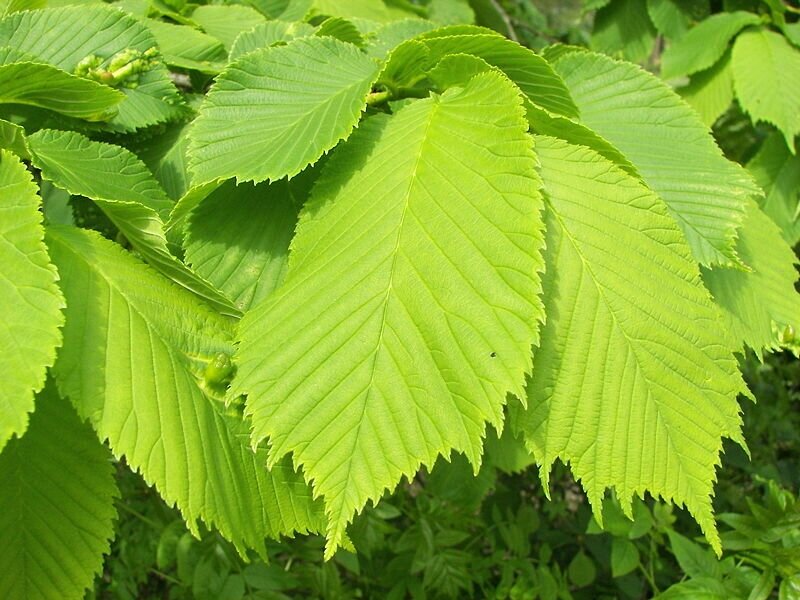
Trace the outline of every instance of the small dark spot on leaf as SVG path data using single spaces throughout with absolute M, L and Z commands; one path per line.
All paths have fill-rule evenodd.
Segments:
M 497 355 L 497 353 L 495 352 L 491 352 L 490 355 L 491 358 L 495 358 Z

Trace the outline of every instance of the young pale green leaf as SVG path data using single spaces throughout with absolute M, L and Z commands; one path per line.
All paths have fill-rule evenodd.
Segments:
M 358 28 L 350 21 L 341 17 L 330 17 L 321 23 L 315 32 L 317 36 L 326 36 L 334 38 L 344 42 L 350 43 L 360 48 L 365 45 L 364 39 Z
M 49 383 L 36 398 L 36 409 L 27 432 L 21 439 L 12 440 L 0 454 L 0 519 L 0 597 L 10 599 L 81 600 L 103 566 L 103 555 L 108 552 L 114 529 L 116 487 L 109 452 L 98 440 L 91 428 L 80 420 L 68 401 L 59 397 L 53 385 Z
M 272 20 L 263 23 L 248 31 L 241 33 L 236 39 L 230 51 L 230 60 L 232 61 L 252 51 L 263 49 L 281 42 L 288 42 L 296 38 L 307 37 L 314 34 L 314 27 L 306 23 Z
M 192 214 L 186 229 L 186 261 L 199 274 L 223 291 L 243 313 L 265 298 L 281 284 L 285 276 L 289 246 L 294 233 L 299 208 L 307 197 L 307 190 L 297 190 L 298 177 L 288 182 L 284 180 L 270 184 L 253 185 L 248 183 L 236 185 L 230 180 L 206 198 Z
M 777 349 L 795 339 L 784 339 L 785 331 L 800 332 L 800 296 L 795 290 L 795 283 L 798 278 L 795 254 L 782 238 L 780 230 L 759 208 L 754 201 L 750 201 L 747 216 L 740 230 L 737 245 L 737 250 L 742 260 L 751 270 L 717 268 L 703 271 L 703 279 L 718 305 L 722 307 L 729 328 L 741 343 L 745 344 L 761 355 L 762 351 Z
M 269 436 L 271 464 L 290 452 L 324 502 L 329 519 L 327 557 L 337 550 L 351 516 L 400 480 L 452 450 L 463 451 L 477 470 L 487 421 L 500 429 L 507 392 L 520 396 L 542 312 L 539 300 L 542 240 L 539 185 L 532 146 L 517 89 L 499 73 L 481 73 L 465 86 L 407 105 L 395 114 L 370 117 L 326 165 L 298 226 L 285 283 L 272 296 L 246 314 L 240 327 L 239 374 L 232 384 L 235 393 L 248 393 L 246 413 L 252 416 L 254 444 Z
M 113 118 L 117 110 L 117 105 L 125 99 L 124 94 L 112 88 L 93 81 L 75 76 L 50 65 L 25 62 L 19 62 L 0 65 L 0 103 L 24 104 L 52 110 L 66 116 L 93 121 L 101 121 Z
M 756 155 L 747 165 L 748 170 L 765 193 L 765 198 L 761 206 L 762 210 L 777 224 L 785 241 L 791 246 L 795 246 L 800 240 L 800 221 L 797 217 L 800 198 L 800 157 L 790 152 L 781 136 L 775 131 L 766 139 Z
M 437 25 L 429 21 L 422 19 L 405 19 L 403 20 L 390 22 L 382 26 L 372 35 L 368 37 L 368 44 L 365 50 L 369 56 L 380 59 L 384 59 L 388 53 L 402 43 L 413 38 L 437 28 Z
M 117 146 L 93 141 L 77 133 L 48 130 L 41 130 L 28 138 L 33 163 L 41 170 L 42 177 L 73 195 L 81 195 L 90 198 L 98 205 L 136 250 L 140 252 L 145 260 L 173 281 L 195 293 L 224 314 L 238 317 L 239 311 L 228 299 L 209 283 L 198 276 L 170 253 L 160 215 L 169 211 L 172 204 L 142 162 L 127 150 Z
M 253 452 L 248 445 L 247 424 L 218 400 L 206 378 L 208 366 L 220 354 L 233 354 L 231 323 L 115 245 L 92 232 L 69 227 L 50 227 L 46 238 L 57 265 L 64 274 L 64 292 L 67 302 L 63 347 L 53 371 L 60 391 L 74 403 L 83 418 L 88 418 L 102 439 L 108 439 L 111 449 L 156 488 L 166 501 L 177 505 L 191 529 L 197 532 L 197 518 L 218 529 L 241 550 L 252 548 L 264 555 L 264 538 L 324 528 L 319 502 L 313 502 L 303 479 L 284 462 L 267 471 L 265 451 Z
M 1 18 L 13 13 L 28 10 L 35 10 L 44 8 L 47 4 L 46 0 L 0 0 L 0 18 Z
M 173 24 L 154 19 L 147 19 L 146 24 L 154 37 L 166 63 L 179 68 L 199 71 L 203 73 L 215 75 L 223 69 L 228 57 L 225 47 L 217 39 L 190 26 Z
M 202 27 L 206 33 L 220 41 L 227 50 L 231 49 L 236 38 L 243 32 L 250 30 L 266 21 L 265 17 L 253 8 L 240 4 L 218 5 L 211 4 L 198 6 L 191 14 L 192 20 Z
M 73 72 L 80 61 L 91 56 L 98 56 L 106 66 L 116 54 L 129 49 L 144 52 L 156 46 L 155 40 L 144 23 L 125 13 L 109 6 L 97 4 L 90 6 L 73 6 L 16 13 L 0 21 L 0 46 L 8 46 L 35 56 L 39 62 L 44 62 L 68 72 Z M 165 67 L 157 64 L 139 76 L 138 88 L 123 87 L 118 90 L 127 97 L 118 106 L 118 113 L 104 127 L 119 131 L 130 131 L 176 118 L 184 112 L 183 102 Z
M 215 179 L 236 177 L 238 181 L 274 181 L 297 174 L 350 134 L 359 119 L 378 69 L 377 64 L 352 45 L 325 36 L 293 40 L 284 46 L 268 48 L 242 56 L 220 75 L 205 100 L 190 132 L 190 168 L 194 176 L 194 184 L 206 183 Z
M 744 217 L 747 198 L 762 193 L 743 168 L 725 159 L 707 129 L 692 110 L 663 82 L 634 65 L 589 52 L 574 52 L 562 56 L 555 64 L 555 68 L 564 78 L 581 113 L 581 121 L 620 150 L 636 168 L 646 184 L 662 198 L 681 227 L 697 261 L 706 266 L 717 264 L 728 265 L 736 263 L 735 240 L 736 231 Z
M 734 43 L 732 65 L 736 95 L 742 107 L 754 121 L 765 121 L 776 126 L 783 134 L 790 151 L 795 152 L 795 136 L 800 134 L 800 49 L 794 47 L 781 35 L 765 28 L 744 31 Z
M 489 30 L 474 27 L 468 28 L 456 26 L 442 28 L 420 36 L 399 46 L 391 53 L 380 79 L 394 88 L 410 87 L 425 76 L 425 72 L 435 66 L 445 56 L 455 54 L 472 54 L 504 72 L 532 102 L 552 112 L 575 118 L 579 114 L 563 81 L 543 58 L 530 50 Z M 463 33 L 474 30 L 480 33 Z
M 699 114 L 704 125 L 710 127 L 729 107 L 734 99 L 733 73 L 730 65 L 731 59 L 730 52 L 726 51 L 722 58 L 711 68 L 691 76 L 689 84 L 676 90 L 683 98 Z
M 723 57 L 732 39 L 745 27 L 759 24 L 761 20 L 758 15 L 750 12 L 738 11 L 716 14 L 704 20 L 678 41 L 669 46 L 662 56 L 662 65 L 661 76 L 666 79 L 688 75 L 711 68 Z
M 546 199 L 546 269 L 544 295 L 547 318 L 538 349 L 534 353 L 533 374 L 529 382 L 527 410 L 513 403 L 512 421 L 536 456 L 545 485 L 555 459 L 569 463 L 591 501 L 597 520 L 601 520 L 601 505 L 606 489 L 614 488 L 628 516 L 633 496 L 648 493 L 687 506 L 718 553 L 721 549 L 710 498 L 724 436 L 741 441 L 738 394 L 745 389 L 729 346 L 724 341 L 722 318 L 701 281 L 699 270 L 679 230 L 661 200 L 650 190 L 590 149 L 536 136 L 536 143 Z
M 454 87 L 462 87 L 477 74 L 497 69 L 482 59 L 470 54 L 450 54 L 445 56 L 428 72 L 427 76 L 438 92 Z
M 559 138 L 572 144 L 586 146 L 597 152 L 634 177 L 640 178 L 635 166 L 616 148 L 612 144 L 590 129 L 579 123 L 561 116 L 552 114 L 526 101 L 526 113 L 533 133 Z
M 0 345 L 3 355 L 0 371 L 4 384 L 0 393 L 0 451 L 12 435 L 20 435 L 26 430 L 29 413 L 34 409 L 34 394 L 45 384 L 46 369 L 53 364 L 61 339 L 60 328 L 63 323 L 63 297 L 56 283 L 58 276 L 49 258 L 43 242 L 42 214 L 39 210 L 40 200 L 30 174 L 18 157 L 3 149 L 0 153 L 0 310 L 3 316 L 0 322 Z
M 624 58 L 636 62 L 646 60 L 652 51 L 657 33 L 648 13 L 647 3 L 642 0 L 612 0 L 608 5 L 600 9 L 595 16 L 594 26 L 591 38 L 591 47 L 595 50 Z
M 160 214 L 168 214 L 173 204 L 141 160 L 128 150 L 119 146 L 93 141 L 78 133 L 50 130 L 40 130 L 27 138 L 36 166 L 47 173 L 46 177 L 72 194 L 101 199 L 134 202 L 141 204 Z M 60 174 L 56 177 L 51 176 L 56 170 Z

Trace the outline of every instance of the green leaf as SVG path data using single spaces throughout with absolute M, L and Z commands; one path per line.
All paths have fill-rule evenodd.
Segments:
M 436 29 L 437 25 L 429 21 L 421 19 L 405 19 L 398 21 L 390 22 L 380 27 L 373 35 L 368 38 L 368 44 L 365 50 L 369 56 L 381 59 L 385 58 L 388 53 L 402 43 L 429 31 Z
M 166 63 L 179 68 L 194 70 L 214 75 L 221 71 L 227 61 L 227 52 L 222 43 L 215 38 L 189 26 L 173 24 L 153 19 L 147 19 L 146 23 L 154 37 Z
M 656 31 L 650 19 L 646 2 L 642 0 L 612 0 L 608 5 L 600 9 L 595 16 L 594 27 L 592 31 L 591 42 L 592 49 L 624 58 L 636 62 L 644 61 L 652 52 Z
M 800 189 L 800 158 L 790 152 L 781 136 L 775 131 L 764 142 L 758 152 L 748 164 L 747 168 L 758 184 L 764 190 L 765 196 L 761 208 L 778 226 L 785 241 L 793 248 L 800 240 L 800 222 L 797 218 L 797 214 Z
M 168 214 L 173 204 L 141 160 L 128 150 L 119 146 L 93 141 L 77 133 L 51 130 L 41 130 L 28 137 L 28 143 L 37 167 L 50 174 L 58 169 L 59 177 L 44 175 L 74 195 L 83 195 L 91 198 L 135 202 L 143 205 L 160 214 Z
M 596 580 L 597 570 L 593 562 L 582 550 L 573 558 L 568 567 L 568 574 L 571 582 L 579 588 L 585 587 L 590 585 Z
M 299 223 L 285 283 L 275 294 L 246 314 L 240 327 L 239 374 L 233 383 L 234 393 L 248 393 L 246 412 L 253 417 L 253 442 L 270 437 L 270 464 L 290 452 L 324 500 L 329 519 L 327 557 L 334 553 L 353 514 L 399 481 L 454 450 L 465 453 L 477 471 L 486 421 L 500 429 L 507 392 L 521 396 L 539 319 L 543 316 L 539 299 L 540 237 L 538 177 L 517 88 L 496 72 L 477 75 L 465 88 L 454 88 L 441 95 L 412 102 L 392 116 L 380 115 L 366 120 L 351 140 L 329 160 Z M 456 153 L 451 140 L 460 140 Z
M 800 333 L 800 295 L 794 290 L 798 274 L 795 266 L 797 259 L 793 251 L 781 237 L 781 231 L 758 207 L 755 201 L 750 201 L 747 215 L 739 233 L 737 252 L 742 260 L 751 270 L 717 268 L 703 271 L 703 279 L 717 302 L 722 308 L 729 328 L 741 343 L 745 344 L 761 355 L 763 349 L 779 349 L 782 345 L 783 332 L 788 328 Z
M 704 20 L 691 30 L 682 38 L 668 47 L 661 57 L 661 76 L 666 79 L 670 79 L 691 74 L 711 68 L 716 63 L 723 57 L 732 39 L 744 28 L 753 25 L 758 25 L 761 21 L 759 16 L 751 12 L 737 11 L 716 14 Z
M 445 25 L 452 25 L 469 24 L 475 22 L 475 14 L 467 0 L 430 0 L 427 6 L 428 14 L 428 18 L 433 21 Z
M 788 148 L 795 153 L 794 138 L 800 131 L 800 50 L 791 46 L 783 36 L 766 28 L 746 30 L 737 39 L 733 49 L 732 65 L 736 95 L 742 107 L 754 121 L 764 121 L 776 126 L 784 135 Z
M 89 420 L 102 439 L 107 439 L 115 455 L 121 456 L 151 484 L 169 504 L 176 504 L 193 532 L 197 533 L 197 518 L 217 529 L 241 551 L 250 547 L 264 555 L 264 538 L 322 528 L 321 512 L 299 474 L 294 473 L 285 462 L 266 471 L 266 452 L 250 450 L 246 422 L 231 413 L 204 382 L 205 367 L 220 353 L 233 354 L 231 324 L 115 245 L 92 232 L 66 227 L 50 227 L 46 238 L 57 266 L 66 274 L 63 287 L 67 302 L 64 343 L 54 370 L 59 390 L 73 402 L 81 416 Z
M 624 538 L 615 537 L 612 539 L 611 552 L 611 563 L 612 575 L 614 578 L 621 577 L 630 573 L 638 567 L 640 558 L 638 550 L 635 544 Z
M 237 36 L 243 32 L 250 30 L 266 21 L 263 15 L 251 7 L 239 4 L 221 5 L 200 5 L 193 11 L 191 16 L 192 20 L 202 27 L 204 31 L 221 42 L 227 50 L 231 49 Z
M 673 585 L 664 592 L 657 596 L 657 600 L 731 600 L 731 596 L 730 592 L 720 580 L 709 577 L 699 577 Z
M 54 362 L 57 348 L 61 342 L 60 328 L 63 323 L 63 297 L 56 283 L 58 276 L 49 258 L 43 242 L 42 214 L 39 210 L 40 200 L 31 175 L 16 156 L 5 150 L 0 150 L 0 310 L 4 316 L 0 323 L 0 346 L 3 356 L 0 374 L 5 382 L 0 393 L 0 451 L 13 435 L 19 436 L 26 430 L 29 413 L 34 409 L 34 393 L 43 388 L 47 369 Z
M 176 122 L 166 126 L 159 136 L 141 138 L 133 141 L 130 146 L 133 151 L 145 164 L 171 200 L 177 201 L 186 193 L 190 186 L 186 154 L 188 147 L 188 137 L 189 123 Z
M 404 87 L 412 85 L 424 77 L 425 71 L 435 66 L 445 56 L 455 54 L 470 54 L 482 59 L 490 65 L 496 67 L 505 73 L 533 103 L 552 112 L 571 117 L 577 116 L 578 112 L 563 81 L 543 58 L 531 51 L 491 31 L 475 27 L 468 28 L 481 33 L 463 33 L 465 27 L 445 27 L 428 33 L 403 44 L 393 51 L 381 75 L 381 81 L 387 82 L 393 87 Z M 409 60 L 418 60 L 418 64 L 409 64 Z
M 412 13 L 390 6 L 383 0 L 314 0 L 310 3 L 310 8 L 306 14 L 307 18 L 322 15 L 326 16 L 365 19 L 380 22 L 387 22 L 414 16 Z
M 48 385 L 36 398 L 36 409 L 27 432 L 21 439 L 12 440 L 0 454 L 0 538 L 3 542 L 0 552 L 0 597 L 11 599 L 80 600 L 102 568 L 104 554 L 109 552 L 109 543 L 114 533 L 113 521 L 116 515 L 114 500 L 118 495 L 108 450 L 102 446 L 89 426 L 81 422 L 69 402 L 60 398 L 52 385 Z
M 35 10 L 44 8 L 46 4 L 46 0 L 0 0 L 0 18 L 4 17 L 12 13 L 28 10 Z
M 8 46 L 35 56 L 38 60 L 72 73 L 80 61 L 92 55 L 102 58 L 106 66 L 114 55 L 130 48 L 143 52 L 155 46 L 156 42 L 144 23 L 121 11 L 108 6 L 94 5 L 44 9 L 14 14 L 0 22 L 0 46 Z M 176 118 L 183 113 L 183 102 L 164 65 L 157 65 L 140 75 L 138 87 L 119 89 L 127 98 L 118 105 L 118 114 L 103 127 L 118 131 L 130 131 Z
M 328 36 L 357 46 L 361 49 L 365 44 L 364 38 L 358 28 L 350 21 L 340 17 L 331 17 L 323 21 L 316 30 L 315 35 L 320 36 Z
M 482 59 L 470 54 L 451 54 L 443 57 L 428 73 L 428 77 L 434 85 L 434 89 L 441 92 L 452 87 L 462 87 L 473 77 L 477 74 L 497 69 Z
M 271 20 L 261 24 L 253 29 L 241 33 L 236 39 L 230 52 L 230 60 L 232 61 L 247 53 L 274 45 L 281 42 L 288 42 L 294 39 L 314 35 L 314 27 L 306 23 Z
M 565 80 L 580 111 L 582 123 L 610 142 L 630 160 L 648 186 L 662 198 L 679 224 L 697 261 L 704 265 L 737 263 L 735 248 L 736 231 L 744 217 L 748 197 L 762 194 L 743 168 L 725 159 L 707 129 L 692 110 L 663 82 L 633 65 L 616 61 L 602 55 L 576 52 L 562 56 L 554 65 Z
M 647 0 L 647 8 L 649 16 L 659 32 L 669 39 L 676 39 L 682 37 L 690 27 L 692 21 L 698 21 L 708 18 L 710 9 L 708 0 Z
M 721 574 L 721 567 L 719 561 L 715 558 L 713 554 L 703 547 L 671 529 L 667 529 L 667 534 L 669 538 L 672 551 L 681 568 L 681 570 L 689 576 L 694 578 L 709 577 L 719 577 Z
M 752 590 L 747 599 L 748 600 L 768 600 L 770 597 L 775 586 L 776 579 L 776 575 L 773 569 L 770 568 L 764 571 L 758 579 L 756 585 Z
M 9 150 L 19 157 L 28 160 L 29 156 L 24 128 L 14 123 L 0 119 L 0 149 Z
M 171 208 L 172 204 L 142 162 L 128 151 L 120 147 L 93 141 L 77 133 L 41 130 L 28 138 L 33 162 L 41 171 L 42 177 L 73 195 L 81 195 L 90 198 L 98 205 L 136 250 L 140 252 L 146 261 L 178 284 L 192 291 L 224 314 L 235 316 L 240 314 L 233 304 L 210 284 L 198 276 L 171 254 L 168 247 L 161 216 Z
M 543 286 L 547 321 L 534 357 L 533 376 L 528 384 L 528 409 L 511 404 L 513 421 L 539 462 L 546 490 L 552 463 L 558 458 L 569 464 L 585 490 L 598 520 L 602 525 L 602 500 L 606 489 L 614 488 L 626 514 L 632 517 L 632 496 L 646 493 L 685 505 L 700 524 L 714 549 L 721 551 L 710 498 L 723 437 L 741 441 L 738 393 L 745 390 L 735 359 L 725 343 L 721 343 L 722 320 L 700 278 L 700 273 L 679 230 L 661 200 L 643 185 L 589 149 L 537 136 L 536 143 L 546 198 L 546 273 Z
M 186 229 L 186 261 L 198 273 L 220 289 L 244 312 L 274 292 L 285 277 L 289 247 L 294 233 L 299 208 L 307 195 L 307 191 L 294 198 L 296 178 L 289 182 L 282 180 L 275 183 L 254 185 L 246 183 L 236 186 L 231 179 L 204 200 L 192 214 Z
M 516 34 L 511 19 L 497 0 L 470 0 L 470 4 L 475 14 L 477 24 L 491 28 L 506 37 L 516 40 Z
M 535 457 L 527 450 L 522 439 L 515 436 L 512 428 L 506 427 L 499 437 L 493 429 L 488 429 L 485 443 L 484 462 L 507 474 L 520 473 L 535 463 Z
M 687 103 L 698 112 L 704 125 L 710 127 L 729 107 L 734 99 L 733 73 L 730 65 L 731 53 L 726 51 L 722 58 L 712 67 L 704 71 L 696 73 L 691 76 L 689 84 L 676 90 Z
M 634 165 L 616 148 L 610 143 L 590 129 L 577 122 L 558 115 L 554 115 L 526 101 L 527 117 L 531 126 L 531 131 L 537 134 L 560 138 L 574 145 L 580 145 L 587 146 L 615 164 L 630 175 L 639 178 L 639 175 Z
M 52 110 L 66 116 L 93 121 L 108 120 L 114 116 L 118 104 L 125 98 L 124 94 L 112 88 L 87 79 L 80 78 L 49 65 L 24 62 L 0 65 L 0 103 L 24 104 Z
M 296 39 L 285 46 L 269 48 L 242 56 L 218 77 L 202 106 L 190 134 L 190 168 L 194 175 L 194 184 L 201 184 L 215 179 L 236 177 L 238 181 L 274 181 L 298 173 L 348 136 L 358 121 L 377 72 L 377 65 L 353 46 L 331 38 L 311 38 Z M 230 123 L 236 121 L 237 127 L 232 129 Z

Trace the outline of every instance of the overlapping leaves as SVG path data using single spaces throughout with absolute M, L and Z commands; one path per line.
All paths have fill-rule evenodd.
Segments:
M 64 275 L 62 285 L 67 304 L 63 347 L 54 370 L 59 389 L 92 424 L 102 439 L 107 439 L 113 451 L 143 475 L 169 503 L 175 503 L 195 532 L 198 518 L 217 528 L 241 550 L 249 547 L 264 553 L 264 538 L 322 528 L 322 517 L 301 477 L 282 462 L 267 472 L 265 452 L 250 449 L 243 420 L 227 410 L 205 375 L 208 364 L 219 354 L 233 354 L 231 323 L 115 245 L 92 232 L 54 227 L 48 231 L 48 244 L 57 266 Z
M 246 314 L 240 329 L 239 375 L 234 382 L 234 393 L 246 393 L 255 442 L 269 436 L 271 464 L 290 452 L 324 500 L 329 520 L 327 555 L 335 551 L 354 512 L 424 464 L 432 464 L 438 455 L 461 450 L 478 466 L 486 423 L 501 427 L 506 393 L 520 395 L 542 309 L 538 299 L 541 244 L 538 181 L 520 98 L 510 82 L 496 73 L 485 73 L 441 96 L 415 101 L 390 118 L 379 116 L 368 119 L 328 164 L 300 221 L 285 284 L 270 298 Z M 451 150 L 452 139 L 460 140 L 458 152 Z
M 530 454 L 508 433 L 499 438 L 512 471 L 537 460 L 544 476 L 555 459 L 568 461 L 597 508 L 607 488 L 614 488 L 628 510 L 631 497 L 649 492 L 688 506 L 718 550 L 710 498 L 723 437 L 740 440 L 737 394 L 744 390 L 731 352 L 747 345 L 758 351 L 783 346 L 797 319 L 796 273 L 786 241 L 795 241 L 796 157 L 773 135 L 749 166 L 765 196 L 742 169 L 724 159 L 702 122 L 671 89 L 638 68 L 595 54 L 561 48 L 537 55 L 489 30 L 469 25 L 440 28 L 420 18 L 384 23 L 397 16 L 427 15 L 448 23 L 454 14 L 472 15 L 466 3 L 435 2 L 425 7 L 402 3 L 296 0 L 190 7 L 182 14 L 160 7 L 175 23 L 133 18 L 109 7 L 50 9 L 14 14 L 0 21 L 0 78 L 7 77 L 0 100 L 47 109 L 59 127 L 129 132 L 174 119 L 170 127 L 100 142 L 80 133 L 0 122 L 0 140 L 63 194 L 89 197 L 110 218 L 121 245 L 77 228 L 52 226 L 47 237 L 67 301 L 64 343 L 53 371 L 59 390 L 110 446 L 181 510 L 193 529 L 200 518 L 242 549 L 263 550 L 264 538 L 307 531 L 328 531 L 327 557 L 346 542 L 346 527 L 358 511 L 419 469 L 456 450 L 478 469 L 488 424 L 501 431 L 506 411 Z M 0 394 L 0 445 L 22 432 L 59 340 L 61 298 L 42 241 L 38 196 L 21 160 L 5 150 L 0 157 L 0 208 L 15 212 L 0 223 L 1 303 L 9 315 L 3 347 L 13 347 L 6 394 Z M 769 29 L 746 29 L 729 55 L 729 39 L 754 22 L 751 15 L 728 27 L 731 36 L 696 55 L 682 55 L 676 45 L 665 60 L 674 73 L 694 76 L 684 94 L 710 122 L 730 101 L 734 77 L 743 107 L 755 118 L 778 123 L 790 142 L 798 124 L 790 109 L 794 79 L 784 81 L 782 98 L 755 98 L 776 60 L 750 81 L 736 74 L 778 43 Z M 162 54 L 133 86 L 105 85 L 73 73 L 78 63 L 94 54 L 103 64 L 122 51 L 147 52 L 158 43 Z M 605 13 L 632 6 L 630 33 L 607 27 L 595 40 L 650 36 L 652 26 L 684 32 L 691 18 L 668 3 L 614 1 Z M 36 465 L 54 449 L 41 433 L 54 413 L 78 422 L 51 388 L 40 395 L 43 424 L 7 447 L 27 451 Z M 77 591 L 92 577 L 108 536 L 104 519 L 78 549 L 80 569 L 66 558 L 62 574 Z M 192 75 L 174 77 L 199 90 L 218 74 L 191 125 L 162 61 Z M 103 451 L 84 426 L 76 448 L 93 446 L 88 462 L 95 465 Z M 0 575 L 12 596 L 34 571 Z M 11 471 L 18 454 L 0 453 L 0 470 Z M 210 375 L 235 353 L 237 363 L 220 377 Z M 34 538 L 24 540 L 22 552 L 41 552 Z M 0 559 L 13 565 L 21 550 L 11 548 Z M 113 490 L 97 485 L 107 509 Z M 43 469 L 43 478 L 61 484 L 60 474 Z M 64 92 L 57 98 L 41 95 L 46 87 Z

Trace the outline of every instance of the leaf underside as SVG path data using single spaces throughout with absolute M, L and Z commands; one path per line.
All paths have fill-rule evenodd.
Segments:
M 741 440 L 737 393 L 745 389 L 730 349 L 720 341 L 721 317 L 703 284 L 685 241 L 661 200 L 643 185 L 589 149 L 537 136 L 536 141 L 546 200 L 546 271 L 543 294 L 547 317 L 528 386 L 528 409 L 512 404 L 512 421 L 539 462 L 544 482 L 555 459 L 568 462 L 585 489 L 598 517 L 605 490 L 613 487 L 629 515 L 632 497 L 647 492 L 687 506 L 716 550 L 720 550 L 710 499 L 723 436 Z
M 577 52 L 562 56 L 554 65 L 565 80 L 580 111 L 582 122 L 621 151 L 636 168 L 646 184 L 663 199 L 680 226 L 697 261 L 706 266 L 736 264 L 735 234 L 744 217 L 747 199 L 762 193 L 743 168 L 725 159 L 707 129 L 692 110 L 663 82 L 634 65 L 620 62 L 599 54 Z
M 780 337 L 784 329 L 790 325 L 794 331 L 800 331 L 800 297 L 794 288 L 798 275 L 795 265 L 797 260 L 793 251 L 781 237 L 780 229 L 761 210 L 754 201 L 750 201 L 748 208 L 748 214 L 741 228 L 737 242 L 737 250 L 742 260 L 751 270 L 717 268 L 704 271 L 703 278 L 717 303 L 722 307 L 729 327 L 736 337 L 760 355 L 763 350 L 777 350 L 782 346 Z

